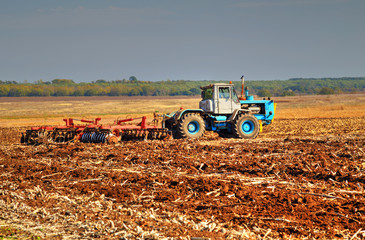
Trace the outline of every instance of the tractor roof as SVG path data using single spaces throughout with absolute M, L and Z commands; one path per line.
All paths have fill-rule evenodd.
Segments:
M 225 83 L 213 83 L 215 84 L 211 84 L 206 86 L 203 86 L 199 87 L 203 90 L 207 89 L 212 88 L 215 86 L 233 86 L 233 84 Z

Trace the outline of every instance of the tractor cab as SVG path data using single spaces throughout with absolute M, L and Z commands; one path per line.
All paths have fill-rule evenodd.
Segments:
M 208 113 L 215 114 L 231 114 L 237 109 L 241 109 L 241 104 L 238 97 L 236 92 L 234 89 L 233 84 L 219 83 L 215 83 L 217 84 L 212 84 L 207 86 L 201 87 L 202 91 L 201 95 L 202 99 L 199 104 L 199 108 L 203 110 Z

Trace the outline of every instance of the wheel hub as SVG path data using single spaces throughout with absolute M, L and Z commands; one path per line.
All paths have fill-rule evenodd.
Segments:
M 242 128 L 243 132 L 247 134 L 249 134 L 253 132 L 254 128 L 254 126 L 252 122 L 250 121 L 245 121 L 244 123 L 243 121 Z
M 199 125 L 195 122 L 190 122 L 188 125 L 188 129 L 189 133 L 194 134 L 196 134 L 199 130 Z

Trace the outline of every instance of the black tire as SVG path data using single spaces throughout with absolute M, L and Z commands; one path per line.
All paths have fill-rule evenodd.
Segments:
M 178 138 L 184 138 L 197 139 L 203 136 L 203 135 L 205 131 L 205 124 L 203 119 L 199 114 L 195 113 L 185 113 L 180 119 L 177 125 L 176 133 L 177 133 Z
M 257 118 L 251 115 L 241 115 L 239 116 L 238 116 L 233 125 L 233 133 L 235 137 L 240 138 L 249 139 L 253 139 L 257 137 L 259 133 L 259 130 L 260 126 L 258 121 Z

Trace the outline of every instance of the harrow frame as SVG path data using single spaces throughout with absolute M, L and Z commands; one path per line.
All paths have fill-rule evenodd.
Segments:
M 21 143 L 35 145 L 35 144 L 50 143 L 60 143 L 75 142 L 77 141 L 85 143 L 116 143 L 120 141 L 156 139 L 164 139 L 171 135 L 168 129 L 156 126 L 156 123 L 152 126 L 147 124 L 147 116 L 136 118 L 119 119 L 115 120 L 113 124 L 107 125 L 100 124 L 101 118 L 95 118 L 94 120 L 67 118 L 63 119 L 65 126 L 49 126 L 33 127 L 22 134 Z M 135 125 L 126 123 L 134 121 L 141 119 L 140 123 Z M 75 121 L 79 121 L 87 124 L 75 124 Z

